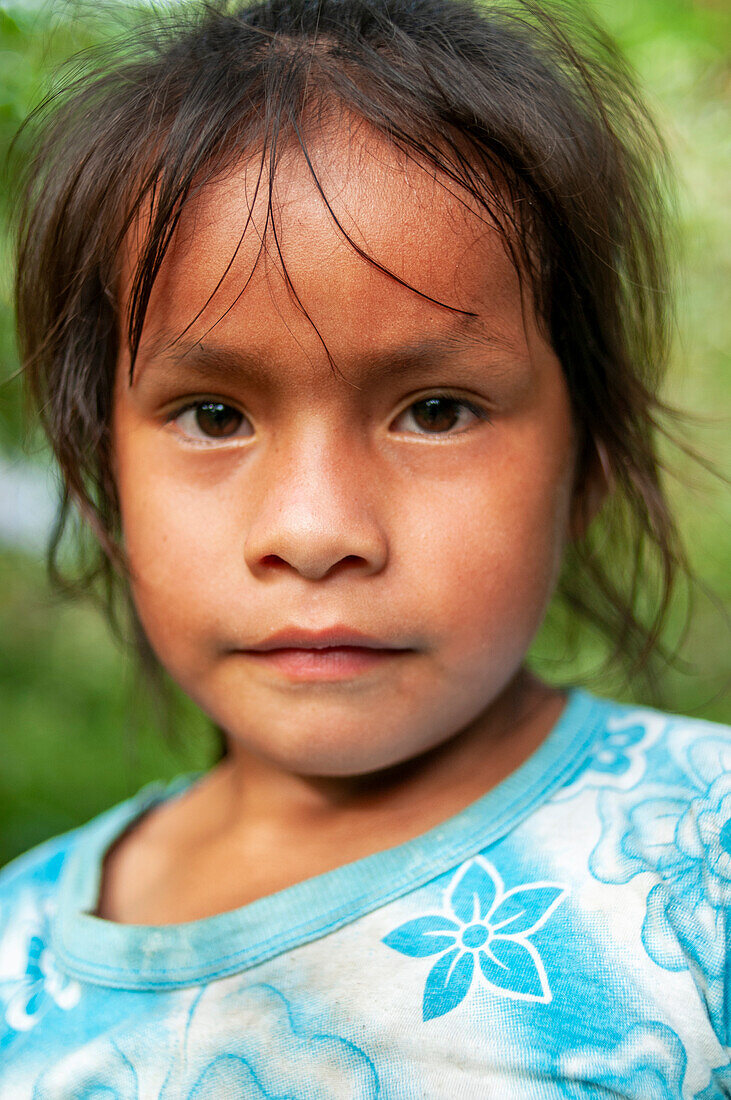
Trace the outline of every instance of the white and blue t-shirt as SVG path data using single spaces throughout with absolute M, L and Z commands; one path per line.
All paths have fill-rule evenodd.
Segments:
M 239 908 L 205 919 L 169 926 L 124 925 L 94 917 L 103 857 L 113 840 L 150 806 L 183 790 L 197 775 L 151 785 L 79 829 L 38 846 L 0 873 L 0 1097 L 9 1100 L 544 1100 L 715 1100 L 731 1097 L 731 986 L 727 951 L 731 934 L 731 727 L 608 702 L 576 688 L 551 735 L 518 770 L 466 809 L 416 839 L 335 869 Z

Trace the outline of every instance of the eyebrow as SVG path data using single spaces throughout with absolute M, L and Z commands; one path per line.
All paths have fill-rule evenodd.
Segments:
M 184 342 L 169 332 L 161 332 L 152 342 L 147 353 L 140 363 L 140 375 L 149 369 L 182 369 L 203 379 L 213 376 L 217 379 L 239 380 L 244 376 L 254 381 L 264 380 L 277 366 L 267 354 L 216 342 L 205 338 L 195 342 Z M 448 331 L 425 339 L 364 353 L 357 362 L 348 365 L 349 370 L 367 369 L 379 373 L 390 373 L 431 367 L 440 363 L 447 354 L 476 349 L 502 352 L 514 358 L 519 352 L 516 343 L 497 333 L 484 331 L 484 325 L 478 326 L 476 316 L 463 316 L 457 325 Z

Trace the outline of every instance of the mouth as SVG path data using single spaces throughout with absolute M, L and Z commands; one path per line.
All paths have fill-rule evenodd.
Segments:
M 277 632 L 258 644 L 238 651 L 254 663 L 292 679 L 301 681 L 310 680 L 331 681 L 351 679 L 414 652 L 412 648 L 388 642 L 349 628 L 337 626 L 318 631 L 309 631 L 293 627 Z

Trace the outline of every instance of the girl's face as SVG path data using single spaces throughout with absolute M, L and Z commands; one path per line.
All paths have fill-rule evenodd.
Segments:
M 174 679 L 227 733 L 231 743 L 301 775 L 359 775 L 414 757 L 488 717 L 494 704 L 517 675 L 554 589 L 571 524 L 575 450 L 567 389 L 559 362 L 541 336 L 497 233 L 430 175 L 364 132 L 332 135 L 314 149 L 316 169 L 338 221 L 361 249 L 404 282 L 456 310 L 434 304 L 364 260 L 342 236 L 299 154 L 290 153 L 273 186 L 278 232 L 265 231 L 267 182 L 250 163 L 208 189 L 186 212 L 153 290 L 132 387 L 125 355 L 119 362 L 113 428 L 116 476 L 135 601 L 149 640 Z

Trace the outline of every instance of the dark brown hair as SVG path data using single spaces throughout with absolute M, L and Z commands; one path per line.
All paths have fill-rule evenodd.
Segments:
M 35 151 L 28 164 L 19 216 L 17 306 L 20 345 L 28 381 L 64 476 L 65 494 L 51 553 L 52 568 L 68 517 L 76 511 L 94 534 L 95 557 L 80 564 L 77 580 L 84 589 L 101 579 L 109 606 L 124 572 L 109 434 L 113 377 L 121 339 L 129 342 L 133 365 L 150 292 L 184 205 L 196 192 L 244 156 L 260 155 L 270 190 L 282 149 L 297 144 L 308 161 L 308 142 L 338 109 L 352 112 L 449 186 L 462 187 L 499 229 L 518 271 L 532 291 L 540 322 L 565 371 L 580 443 L 579 487 L 604 450 L 615 489 L 586 536 L 569 549 L 558 589 L 571 620 L 581 615 L 613 642 L 608 663 L 624 663 L 630 674 L 646 667 L 662 636 L 678 570 L 688 568 L 663 488 L 656 438 L 671 413 L 658 396 L 668 353 L 667 172 L 662 144 L 614 44 L 580 11 L 572 18 L 530 0 L 478 5 L 468 0 L 266 0 L 246 6 L 218 1 L 149 14 L 143 27 L 71 77 L 40 106 L 25 126 Z M 145 231 L 126 315 L 121 315 L 117 284 L 118 257 L 127 232 L 145 211 Z

